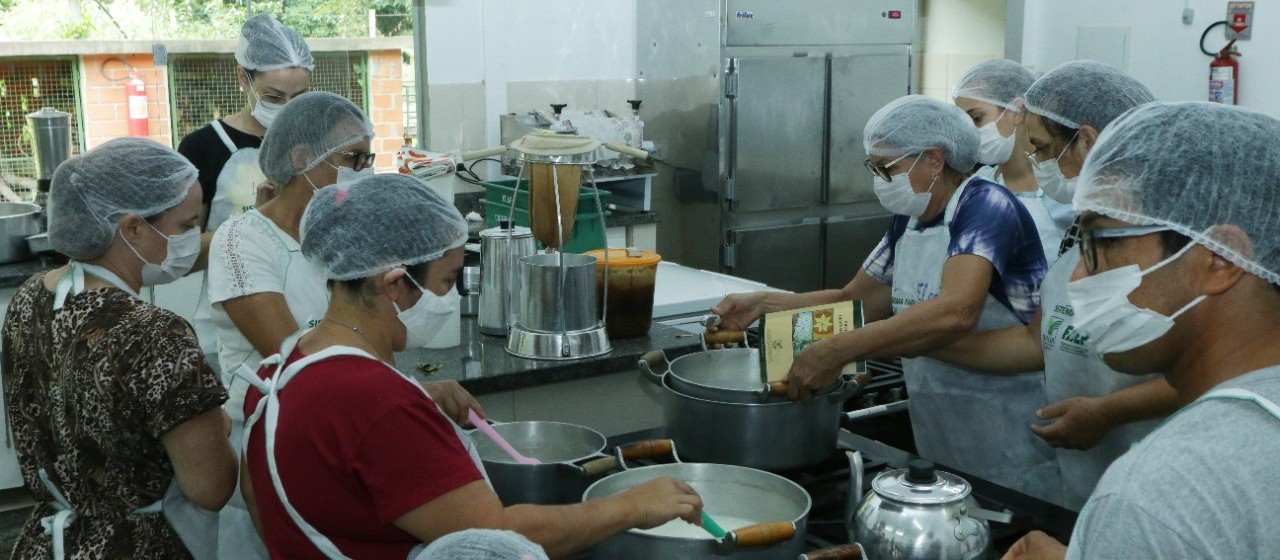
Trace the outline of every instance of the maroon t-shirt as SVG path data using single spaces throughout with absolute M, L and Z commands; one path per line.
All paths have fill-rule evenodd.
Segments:
M 403 560 L 420 541 L 392 524 L 395 519 L 458 487 L 483 478 L 447 418 L 423 392 L 380 361 L 355 356 L 337 356 L 304 367 L 279 393 L 280 410 L 275 442 L 275 458 L 282 484 L 291 504 L 307 522 L 332 541 L 349 558 Z M 253 427 L 247 447 L 247 462 L 265 541 L 272 558 L 324 559 L 284 510 L 266 466 L 264 417 Z M 252 389 L 246 398 L 246 418 L 264 396 Z M 266 380 L 276 371 L 275 366 L 264 366 L 258 374 Z M 292 363 L 305 356 L 296 349 L 287 362 Z

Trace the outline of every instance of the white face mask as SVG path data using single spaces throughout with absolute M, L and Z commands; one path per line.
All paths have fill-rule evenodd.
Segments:
M 345 183 L 357 181 L 374 175 L 375 171 L 371 166 L 358 171 L 346 166 L 335 166 L 326 160 L 326 163 L 335 168 L 337 172 L 336 183 Z
M 251 116 L 257 120 L 264 128 L 269 128 L 273 122 L 278 116 L 284 105 L 267 102 L 261 99 L 254 86 L 252 78 L 249 78 L 249 88 L 255 98 L 256 102 L 251 112 Z
M 1045 194 L 1054 200 L 1063 204 L 1068 204 L 1072 203 L 1078 176 L 1074 178 L 1068 178 L 1062 173 L 1058 161 L 1066 152 L 1078 134 L 1078 129 L 1076 133 L 1057 157 L 1041 162 L 1037 161 L 1034 155 L 1029 155 L 1033 173 L 1038 184 Z
M 997 127 L 998 123 L 1008 111 L 1007 108 L 997 119 L 977 129 L 980 134 L 980 147 L 979 162 L 985 165 L 1001 165 L 1009 161 L 1015 144 L 1016 134 L 1006 137 L 1001 135 Z
M 1190 242 L 1186 247 L 1147 270 L 1142 270 L 1135 264 L 1091 275 L 1068 283 L 1068 295 L 1076 314 L 1075 327 L 1088 337 L 1087 343 L 1102 355 L 1124 352 L 1143 346 L 1160 338 L 1171 329 L 1176 318 L 1208 297 L 1199 296 L 1169 317 L 1152 310 L 1137 307 L 1127 298 L 1141 283 L 1143 277 L 1178 259 L 1195 244 Z
M 199 227 L 194 227 L 181 234 L 170 236 L 164 234 L 149 223 L 150 227 L 167 240 L 166 258 L 158 265 L 146 261 L 126 239 L 125 243 L 138 258 L 143 261 L 142 276 L 142 284 L 150 286 L 170 283 L 187 275 L 193 267 L 201 252 L 201 231 Z
M 919 154 L 907 172 L 891 176 L 891 181 L 886 181 L 877 175 L 873 177 L 873 189 L 881 204 L 891 213 L 919 218 L 925 211 L 931 198 L 930 192 L 936 182 L 936 178 L 925 193 L 916 193 L 910 184 L 909 173 L 919 161 L 923 154 Z M 883 167 L 888 168 L 907 156 L 904 156 Z
M 432 340 L 441 328 L 458 310 L 460 298 L 455 290 L 450 290 L 448 295 L 440 296 L 418 284 L 406 271 L 406 278 L 421 291 L 422 296 L 418 302 L 410 308 L 402 310 L 393 302 L 398 318 L 406 328 L 406 349 L 419 348 L 423 347 Z

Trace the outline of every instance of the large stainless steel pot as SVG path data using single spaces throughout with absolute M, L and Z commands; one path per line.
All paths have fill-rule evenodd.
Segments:
M 664 419 L 668 437 L 674 441 L 685 458 L 690 460 L 737 465 L 772 471 L 781 471 L 810 466 L 830 456 L 836 449 L 844 402 L 859 392 L 868 378 L 843 380 L 832 389 L 811 399 L 793 402 L 783 397 L 765 402 L 725 402 L 687 395 L 673 386 L 674 376 L 655 373 L 647 355 L 641 359 L 640 368 L 653 381 L 663 387 Z M 737 352 L 741 350 L 713 350 L 704 353 Z
M 27 238 L 43 232 L 44 224 L 40 206 L 32 203 L 14 202 L 0 202 L 0 263 L 10 263 L 25 260 L 33 257 Z
M 605 437 L 594 430 L 572 424 L 553 422 L 514 422 L 493 424 L 493 428 L 522 455 L 540 460 L 541 464 L 530 465 L 517 463 L 487 437 L 473 432 L 472 437 L 485 469 L 496 492 L 504 505 L 531 504 L 547 505 L 577 503 L 588 486 L 619 465 L 618 458 L 603 454 L 606 443 Z M 632 460 L 676 455 L 670 440 L 652 440 L 621 448 L 619 452 L 623 458 Z
M 746 560 L 795 560 L 803 551 L 811 499 L 802 487 L 780 476 L 754 469 L 730 465 L 695 463 L 679 463 L 636 468 L 608 476 L 589 487 L 583 496 L 583 501 L 613 496 L 660 477 L 669 477 L 686 482 L 702 497 L 705 512 L 712 517 L 747 520 L 758 524 L 731 531 L 722 539 L 665 536 L 634 529 L 612 536 L 595 548 L 593 558 L 601 560 L 691 560 L 732 558 Z
M 685 355 L 667 362 L 664 352 L 656 351 L 645 354 L 641 360 L 641 368 L 652 370 L 652 364 L 665 364 L 665 371 L 656 375 L 665 378 L 672 388 L 683 394 L 699 398 L 721 402 L 751 403 L 773 401 L 778 402 L 787 401 L 786 394 L 787 387 L 785 382 L 765 383 L 761 374 L 759 350 L 750 348 L 734 348 L 718 350 L 706 350 Z M 840 388 L 842 384 L 838 382 L 817 393 L 821 395 L 828 394 Z
M 850 490 L 846 506 L 846 518 L 850 539 L 863 545 L 868 560 L 975 560 L 991 558 L 992 549 L 988 519 L 997 520 L 1003 515 L 981 509 L 971 494 L 971 487 L 964 479 L 949 473 L 936 471 L 932 463 L 922 460 L 912 460 L 908 469 L 887 470 L 874 477 L 869 493 L 858 503 L 862 482 L 862 463 L 860 453 L 846 452 L 849 457 L 851 472 Z

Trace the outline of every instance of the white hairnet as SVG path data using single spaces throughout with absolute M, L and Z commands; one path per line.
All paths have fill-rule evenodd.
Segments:
M 864 130 L 864 145 L 866 154 L 876 156 L 897 156 L 919 153 L 932 148 L 941 148 L 946 162 L 953 170 L 968 172 L 978 162 L 980 135 L 972 120 L 964 111 L 953 105 L 923 95 L 907 95 L 891 102 L 877 111 L 869 120 Z
M 350 183 L 342 183 L 316 191 L 303 216 L 301 226 L 302 252 L 311 262 L 325 270 L 327 279 L 350 280 L 368 277 L 401 265 L 411 266 L 435 260 L 449 250 L 464 245 L 468 234 L 467 224 L 454 205 L 420 181 L 409 176 L 394 173 L 373 175 Z
M 1100 131 L 1104 129 L 1116 118 L 1129 109 L 1156 100 L 1149 89 L 1135 79 L 1114 67 L 1095 61 L 1082 60 L 1065 63 L 1055 68 L 1036 80 L 1027 91 L 1025 97 L 1025 106 L 1028 110 L 1072 129 L 1078 129 L 1081 125 L 1088 124 Z
M 316 91 L 303 94 L 287 102 L 268 130 L 260 147 L 259 164 L 265 177 L 278 185 L 284 185 L 296 176 L 313 168 L 336 151 L 342 150 L 374 136 L 373 126 L 363 111 L 349 99 L 333 93 Z M 295 147 L 302 147 L 308 155 L 305 165 L 300 167 L 295 161 Z
M 249 17 L 242 26 L 240 38 L 235 51 L 235 58 L 238 64 L 249 70 L 267 72 L 280 69 L 298 67 L 313 71 L 315 66 L 314 59 L 309 48 L 299 33 L 283 25 L 271 15 L 263 13 Z
M 147 139 L 126 137 L 111 140 L 80 155 L 67 160 L 57 168 L 51 180 L 49 199 L 49 240 L 55 250 L 76 260 L 85 261 L 101 256 L 111 245 L 119 222 L 125 215 L 155 216 L 178 205 L 186 198 L 197 179 L 198 171 L 186 158 L 170 148 Z
M 417 556 L 415 560 L 547 560 L 548 558 L 542 547 L 530 541 L 518 533 L 511 531 L 483 529 L 470 529 L 449 534 L 437 539 Z
M 972 67 L 962 76 L 953 89 L 952 99 L 965 98 L 992 104 L 1016 112 L 1022 112 L 1021 103 L 1015 103 L 1016 99 L 1023 98 L 1035 79 L 1032 73 L 1023 65 L 1007 59 L 996 59 L 983 62 Z
M 1189 237 L 1246 270 L 1274 284 L 1280 284 L 1280 158 L 1280 121 L 1258 112 L 1206 102 L 1148 104 L 1127 112 L 1102 134 L 1085 161 L 1074 200 L 1076 209 L 1093 211 L 1126 222 L 1142 225 L 1165 225 Z M 1219 226 L 1233 226 L 1244 232 L 1244 240 L 1234 231 Z

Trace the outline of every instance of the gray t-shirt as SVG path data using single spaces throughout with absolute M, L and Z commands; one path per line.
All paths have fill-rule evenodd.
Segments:
M 1104 475 L 1083 509 L 1073 534 L 1067 559 L 1127 558 L 1172 558 L 1237 559 L 1273 558 L 1280 554 L 1280 419 L 1255 403 L 1232 399 L 1215 399 L 1197 402 L 1179 411 L 1115 462 Z M 1280 366 L 1255 371 L 1215 387 L 1244 389 L 1280 404 Z

